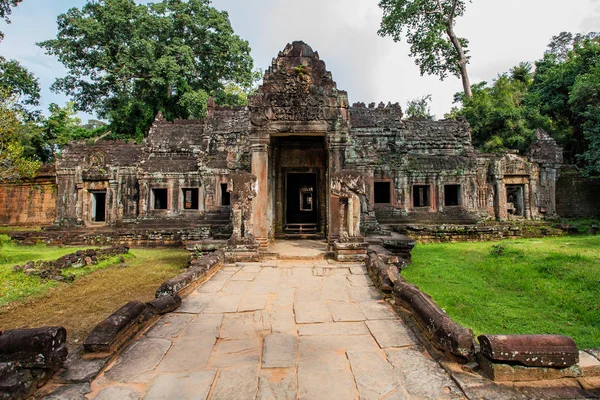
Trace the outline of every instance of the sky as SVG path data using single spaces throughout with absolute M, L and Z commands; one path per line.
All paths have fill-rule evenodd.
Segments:
M 286 44 L 296 40 L 302 40 L 310 45 L 326 63 L 340 89 L 347 90 L 350 102 L 399 102 L 405 110 L 407 101 L 432 94 L 432 113 L 439 119 L 452 108 L 454 93 L 463 90 L 460 79 L 451 77 L 442 82 L 435 76 L 421 76 L 407 45 L 377 35 L 382 14 L 376 0 L 213 0 L 212 5 L 218 9 L 228 11 L 235 32 L 250 43 L 256 68 L 266 69 Z M 541 58 L 552 37 L 563 31 L 586 32 L 600 30 L 600 0 L 473 0 L 463 17 L 457 20 L 455 32 L 469 40 L 471 60 L 468 67 L 471 83 L 484 81 L 491 82 L 500 74 L 523 61 L 533 62 Z M 5 34 L 5 40 L 0 45 L 0 55 L 20 62 L 39 78 L 42 91 L 42 106 L 45 110 L 50 103 L 65 104 L 69 99 L 63 95 L 50 92 L 50 86 L 56 78 L 65 75 L 66 69 L 52 56 L 48 56 L 35 43 L 57 36 L 56 16 L 73 7 L 82 8 L 86 0 L 24 0 L 13 12 L 10 26 L 0 22 L 0 28 Z M 80 114 L 84 121 L 95 116 Z

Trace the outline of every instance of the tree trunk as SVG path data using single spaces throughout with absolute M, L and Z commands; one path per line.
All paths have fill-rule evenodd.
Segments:
M 467 66 L 468 60 L 462 47 L 454 31 L 452 26 L 452 22 L 450 21 L 447 28 L 447 33 L 450 39 L 450 40 L 457 52 L 459 57 L 459 64 L 460 74 L 462 79 L 463 89 L 465 94 L 467 98 L 472 98 L 472 92 L 469 78 L 467 70 Z

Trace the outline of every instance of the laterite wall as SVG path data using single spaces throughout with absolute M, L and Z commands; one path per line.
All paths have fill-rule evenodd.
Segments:
M 48 169 L 43 169 L 40 173 L 37 178 L 30 182 L 24 182 L 0 184 L 0 225 L 32 225 L 36 226 L 41 225 L 49 225 L 55 223 L 57 212 L 57 194 L 54 170 Z

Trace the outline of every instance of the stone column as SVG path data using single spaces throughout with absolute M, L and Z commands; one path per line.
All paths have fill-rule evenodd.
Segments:
M 269 186 L 268 178 L 269 168 L 269 148 L 270 138 L 268 134 L 259 134 L 251 137 L 251 145 L 252 159 L 251 164 L 252 174 L 257 177 L 257 195 L 252 202 L 252 216 L 253 236 L 261 247 L 267 247 L 269 239 L 268 213 L 269 207 L 269 198 L 268 194 Z
M 340 203 L 340 198 L 333 195 L 331 188 L 331 175 L 343 169 L 342 155 L 345 153 L 345 145 L 340 143 L 335 142 L 335 137 L 328 137 L 329 147 L 329 164 L 326 178 L 328 211 L 327 214 L 327 237 L 330 242 L 339 238 L 340 233 L 343 229 L 340 216 L 344 208 Z
M 117 221 L 118 217 L 118 182 L 113 180 L 109 181 L 109 186 L 107 190 L 107 194 L 108 198 L 106 200 L 106 206 L 111 208 L 106 210 L 106 224 L 113 224 Z
M 501 220 L 505 220 L 508 219 L 507 203 L 506 188 L 503 179 L 498 179 L 495 184 L 496 188 L 495 209 L 496 213 L 496 217 Z
M 531 208 L 530 195 L 531 193 L 529 184 L 525 184 L 524 186 L 523 201 L 524 213 L 524 217 L 527 219 L 531 219 Z

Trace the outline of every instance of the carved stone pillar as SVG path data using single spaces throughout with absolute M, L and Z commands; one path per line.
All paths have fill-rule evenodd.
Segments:
M 506 188 L 503 179 L 498 179 L 495 184 L 496 190 L 495 206 L 496 216 L 499 220 L 504 220 L 508 219 L 507 201 Z
M 523 200 L 524 206 L 524 217 L 527 219 L 531 219 L 531 207 L 530 196 L 531 192 L 530 189 L 530 185 L 526 184 L 524 186 Z
M 252 204 L 252 216 L 253 236 L 261 247 L 267 247 L 269 239 L 269 220 L 268 216 L 269 208 L 269 198 L 268 194 L 269 188 L 269 181 L 268 177 L 269 171 L 269 147 L 270 139 L 268 134 L 261 134 L 251 138 L 251 145 L 252 159 L 251 164 L 252 174 L 257 177 L 257 195 Z

